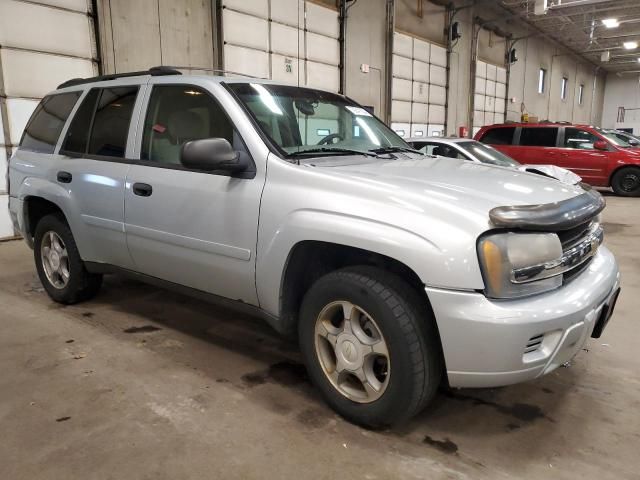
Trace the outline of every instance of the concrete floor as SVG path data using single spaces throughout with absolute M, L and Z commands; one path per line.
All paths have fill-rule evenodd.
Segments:
M 329 410 L 308 383 L 294 345 L 286 344 L 259 320 L 112 276 L 94 301 L 66 308 L 49 301 L 35 277 L 31 251 L 21 242 L 0 243 L 0 479 L 90 479 L 293 478 L 474 478 L 555 478 L 638 479 L 640 473 L 640 363 L 637 313 L 640 308 L 640 200 L 610 197 L 604 215 L 608 246 L 616 253 L 623 275 L 623 290 L 612 322 L 601 339 L 591 340 L 569 368 L 563 368 L 537 381 L 501 389 L 454 391 L 440 394 L 426 411 L 403 428 L 375 433 L 348 424 Z

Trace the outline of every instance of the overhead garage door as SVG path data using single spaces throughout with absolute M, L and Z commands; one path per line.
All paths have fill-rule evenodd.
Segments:
M 401 33 L 396 32 L 394 36 L 393 57 L 392 102 L 392 128 L 402 137 L 444 135 L 447 75 L 446 74 L 446 49 L 442 46 Z
M 477 61 L 475 85 L 474 102 L 473 135 L 483 126 L 498 123 L 503 123 L 504 119 L 506 92 L 506 68 L 481 61 Z
M 222 24 L 224 45 L 224 69 L 229 72 L 276 80 L 295 84 L 321 88 L 337 92 L 339 88 L 339 22 L 337 10 L 306 0 L 223 0 Z
M 57 85 L 70 78 L 91 76 L 97 74 L 95 38 L 88 0 L 50 0 L 44 1 L 0 0 L 0 113 L 0 186 L 0 238 L 12 236 L 13 232 L 7 209 L 8 198 L 4 172 L 7 167 L 7 161 L 13 149 L 18 145 L 25 125 L 38 102 L 46 93 L 54 89 Z

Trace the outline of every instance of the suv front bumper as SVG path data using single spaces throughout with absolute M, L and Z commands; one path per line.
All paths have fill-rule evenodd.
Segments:
M 550 372 L 573 358 L 591 335 L 598 320 L 610 314 L 619 289 L 619 271 L 614 257 L 606 247 L 601 247 L 586 269 L 566 285 L 554 291 L 526 298 L 500 301 L 489 299 L 480 293 L 456 291 L 427 287 L 426 291 L 437 320 L 450 387 L 493 387 L 511 384 L 535 378 Z

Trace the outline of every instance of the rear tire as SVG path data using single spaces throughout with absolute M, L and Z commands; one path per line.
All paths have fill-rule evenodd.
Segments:
M 89 299 L 96 295 L 100 289 L 103 275 L 88 273 L 78 251 L 72 232 L 61 214 L 51 214 L 43 217 L 38 223 L 35 229 L 34 242 L 34 255 L 37 273 L 44 288 L 52 300 L 64 304 L 72 304 Z
M 640 196 L 640 168 L 636 167 L 623 167 L 614 173 L 611 182 L 611 187 L 616 194 L 621 196 L 634 197 Z
M 311 379 L 333 409 L 352 422 L 370 428 L 381 428 L 401 423 L 418 413 L 434 396 L 441 382 L 443 366 L 439 337 L 433 316 L 426 302 L 410 285 L 391 273 L 374 267 L 361 266 L 347 268 L 332 272 L 318 279 L 305 295 L 300 312 L 299 339 L 301 350 Z

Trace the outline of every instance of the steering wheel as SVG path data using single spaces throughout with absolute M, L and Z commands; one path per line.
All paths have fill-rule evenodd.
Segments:
M 317 144 L 318 145 L 329 145 L 335 143 L 337 143 L 333 141 L 336 139 L 340 140 L 344 140 L 344 139 L 341 135 L 337 133 L 333 133 L 326 136 L 321 139 Z

